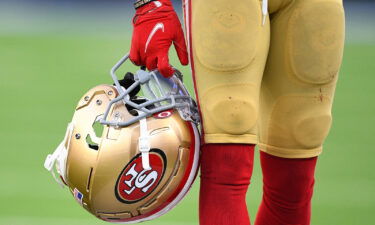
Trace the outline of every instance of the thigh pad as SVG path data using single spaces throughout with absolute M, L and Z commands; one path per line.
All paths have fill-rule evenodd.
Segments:
M 294 77 L 303 82 L 311 84 L 326 84 L 332 82 L 338 74 L 342 59 L 344 38 L 344 13 L 342 5 L 340 1 L 330 0 L 322 1 L 300 1 L 300 5 L 296 7 L 290 19 L 289 25 L 287 29 L 288 34 L 287 49 L 288 61 Z
M 217 0 L 213 1 L 201 0 L 195 3 L 196 5 L 193 17 L 193 27 L 195 51 L 197 58 L 202 65 L 211 70 L 224 72 L 240 70 L 249 65 L 255 57 L 257 43 L 261 21 L 260 20 L 261 16 L 259 10 L 259 2 L 252 0 L 242 0 L 234 3 L 227 0 Z

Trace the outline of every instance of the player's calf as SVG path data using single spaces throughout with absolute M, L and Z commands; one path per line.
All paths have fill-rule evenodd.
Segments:
M 261 152 L 261 162 L 263 174 L 263 197 L 262 202 L 259 208 L 255 225 L 306 225 L 310 224 L 311 210 L 311 199 L 313 194 L 314 176 L 315 168 L 317 157 L 305 159 L 290 159 L 273 156 L 263 152 Z
M 200 225 L 249 225 L 250 223 L 246 205 L 246 194 L 252 173 L 253 163 L 254 145 L 232 144 L 209 144 L 203 146 L 201 160 L 201 178 L 200 201 Z

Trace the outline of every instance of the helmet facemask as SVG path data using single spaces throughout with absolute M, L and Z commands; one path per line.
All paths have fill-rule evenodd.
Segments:
M 138 70 L 134 76 L 134 82 L 126 89 L 121 85 L 115 73 L 122 64 L 128 59 L 128 55 L 126 55 L 111 69 L 111 75 L 115 86 L 119 93 L 119 96 L 112 100 L 109 104 L 101 122 L 104 125 L 116 126 L 121 127 L 127 126 L 139 121 L 143 118 L 149 117 L 156 113 L 172 109 L 176 109 L 184 120 L 199 123 L 199 116 L 197 107 L 195 102 L 191 97 L 178 76 L 182 77 L 178 71 L 171 78 L 165 78 L 156 70 L 149 72 L 142 70 Z M 135 109 L 137 113 L 131 113 L 134 117 L 124 121 L 114 121 L 107 120 L 108 116 L 113 105 L 121 101 L 129 108 Z M 134 90 L 139 90 L 141 86 L 141 91 L 146 99 L 144 102 L 139 102 L 134 94 L 138 94 Z M 130 80 L 125 77 L 124 80 Z

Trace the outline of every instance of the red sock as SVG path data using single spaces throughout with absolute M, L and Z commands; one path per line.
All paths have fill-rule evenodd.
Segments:
M 311 209 L 311 199 L 313 194 L 314 174 L 317 157 L 304 159 L 290 159 L 275 157 L 261 151 L 261 163 L 263 174 L 263 198 L 256 219 L 255 225 L 310 225 Z
M 200 225 L 249 225 L 250 223 L 245 199 L 247 190 L 250 183 L 250 179 L 252 174 L 254 150 L 254 145 L 232 144 L 207 144 L 202 147 L 201 164 L 201 179 L 200 194 L 199 211 Z

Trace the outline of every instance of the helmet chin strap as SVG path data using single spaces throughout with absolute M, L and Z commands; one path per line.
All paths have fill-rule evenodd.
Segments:
M 262 26 L 264 26 L 264 24 L 265 24 L 268 12 L 268 0 L 263 0 L 262 3 L 262 16 L 263 14 Z
M 69 146 L 70 148 L 70 143 L 71 137 L 74 127 L 73 123 L 69 123 L 66 132 L 65 136 L 63 140 L 56 149 L 53 153 L 48 155 L 45 161 L 44 166 L 48 171 L 52 173 L 53 176 L 57 183 L 58 183 L 63 187 L 65 186 L 63 182 L 57 177 L 56 172 L 54 168 L 57 163 L 57 173 L 62 176 L 63 179 L 66 180 L 66 162 Z
M 150 146 L 149 135 L 147 127 L 147 122 L 146 118 L 144 118 L 139 121 L 140 123 L 140 133 L 138 146 L 141 153 L 142 159 L 142 163 L 143 169 L 148 170 L 150 170 L 151 169 L 149 161 L 149 156 Z

